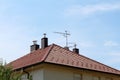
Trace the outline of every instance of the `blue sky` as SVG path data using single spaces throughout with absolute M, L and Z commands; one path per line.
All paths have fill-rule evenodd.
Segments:
M 33 40 L 37 40 L 39 45 L 42 37 L 43 37 L 43 33 L 47 33 L 47 37 L 49 38 L 49 44 L 55 43 L 63 47 L 65 46 L 65 38 L 61 35 L 53 33 L 54 32 L 63 32 L 66 30 L 71 34 L 68 38 L 70 43 L 76 43 L 78 48 L 80 49 L 80 54 L 81 54 L 93 59 L 110 66 L 117 69 L 120 69 L 120 36 L 119 38 L 120 30 L 120 1 L 118 0 L 66 0 L 0 0 L 0 53 L 0 58 L 3 58 L 4 61 L 9 62 L 14 60 L 30 52 L 29 48 L 32 43 Z M 69 44 L 69 46 L 73 46 L 73 44 Z

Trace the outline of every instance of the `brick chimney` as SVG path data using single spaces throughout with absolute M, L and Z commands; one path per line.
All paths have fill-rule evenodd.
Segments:
M 48 47 L 48 38 L 46 37 L 46 33 L 44 33 L 44 36 L 41 40 L 41 48 L 45 48 Z
M 79 54 L 79 49 L 77 48 L 73 48 L 73 52 Z
M 39 49 L 39 45 L 38 45 L 36 40 L 34 40 L 33 43 L 34 44 L 30 46 L 30 50 L 31 52 L 36 50 Z
M 73 52 L 79 54 L 79 49 L 75 47 L 77 46 L 75 43 L 74 47 L 76 48 L 73 48 Z

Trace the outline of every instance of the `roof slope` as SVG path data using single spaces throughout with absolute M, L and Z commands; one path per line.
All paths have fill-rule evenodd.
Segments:
M 98 62 L 86 57 L 79 54 L 74 53 L 71 51 L 65 49 L 57 45 L 53 44 L 54 45 L 51 45 L 44 49 L 40 49 L 30 53 L 10 63 L 13 67 L 15 69 L 23 68 L 31 65 L 37 64 L 43 62 L 52 63 L 62 65 L 70 66 L 74 67 L 87 69 L 92 70 L 103 72 L 111 73 L 116 74 L 120 74 L 120 71 L 110 67 Z
M 9 63 L 8 65 L 12 66 L 14 70 L 26 67 L 32 65 L 39 63 L 45 60 L 43 59 L 46 57 L 50 50 L 52 46 L 50 46 L 44 49 L 39 49 L 28 54 L 22 57 L 17 59 L 14 61 Z

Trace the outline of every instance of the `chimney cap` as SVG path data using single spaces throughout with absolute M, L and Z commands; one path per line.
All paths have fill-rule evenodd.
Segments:
M 33 40 L 33 43 L 34 45 L 37 44 L 37 40 Z
M 45 39 L 47 34 L 46 33 L 43 34 L 44 36 Z

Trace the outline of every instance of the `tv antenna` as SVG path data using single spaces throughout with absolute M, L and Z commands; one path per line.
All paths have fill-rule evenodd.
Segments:
M 63 35 L 66 39 L 66 47 L 68 47 L 68 36 L 70 35 L 66 30 L 63 34 L 63 32 L 53 32 L 55 33 Z
M 74 45 L 69 47 L 73 47 L 76 48 L 77 46 L 78 45 L 74 42 L 70 43 L 72 42 L 68 43 L 69 44 L 70 44 Z

